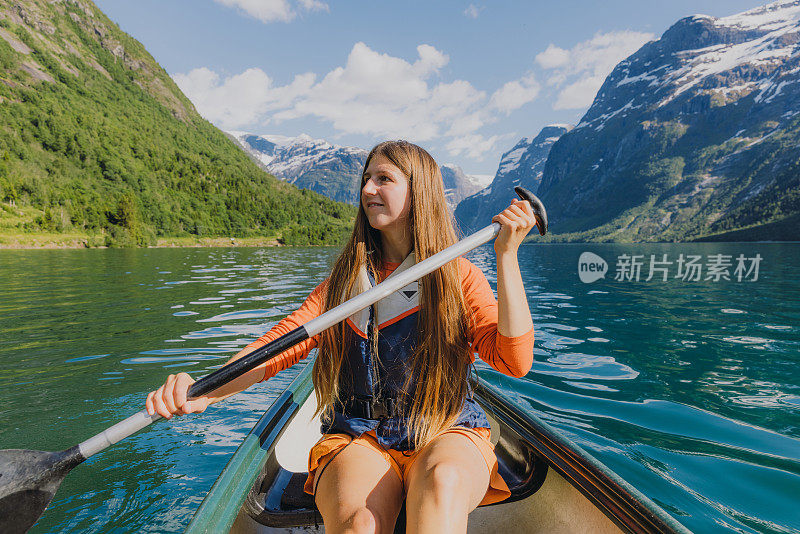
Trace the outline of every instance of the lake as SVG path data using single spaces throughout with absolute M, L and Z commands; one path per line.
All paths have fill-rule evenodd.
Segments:
M 790 532 L 800 530 L 797 502 L 800 488 L 800 244 L 762 243 L 708 243 L 700 244 L 555 244 L 522 246 L 519 257 L 536 332 L 534 366 L 524 379 L 505 376 L 478 362 L 480 377 L 501 387 L 513 401 L 554 425 L 695 532 Z M 337 251 L 329 248 L 188 249 L 0 250 L 0 448 L 58 450 L 74 445 L 142 408 L 147 392 L 158 387 L 168 373 L 185 371 L 197 378 L 213 370 L 295 308 L 326 275 Z M 308 360 L 202 413 L 160 422 L 94 456 L 67 476 L 50 507 L 31 532 L 181 532 L 242 438 Z M 494 252 L 486 245 L 468 254 L 495 285 Z

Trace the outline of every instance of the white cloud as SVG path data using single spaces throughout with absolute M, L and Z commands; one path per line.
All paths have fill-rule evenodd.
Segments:
M 498 151 L 503 147 L 507 147 L 509 143 L 514 143 L 519 140 L 519 136 L 518 132 L 512 131 L 503 134 L 488 136 L 476 133 L 455 137 L 451 139 L 446 143 L 445 147 L 451 157 L 456 157 L 461 156 L 471 158 L 480 161 L 484 161 L 487 156 L 495 156 Z
M 434 47 L 424 44 L 417 47 L 418 56 L 413 62 L 376 51 L 360 42 L 353 46 L 344 65 L 333 69 L 321 76 L 311 73 L 296 75 L 290 84 L 278 85 L 261 69 L 253 68 L 225 78 L 207 68 L 200 68 L 172 77 L 203 116 L 226 131 L 280 123 L 291 119 L 312 118 L 331 123 L 338 134 L 358 134 L 408 139 L 419 143 L 440 137 L 452 157 L 463 153 L 478 159 L 497 146 L 500 136 L 483 137 L 479 130 L 536 97 L 539 87 L 532 75 L 506 83 L 489 97 L 466 80 L 440 81 L 441 71 L 449 63 L 449 56 Z
M 446 144 L 446 148 L 451 156 L 458 156 L 463 154 L 479 160 L 483 158 L 487 153 L 494 150 L 501 139 L 501 136 L 495 135 L 487 138 L 479 134 L 472 134 L 454 138 Z
M 420 59 L 414 65 L 416 72 L 421 76 L 431 74 L 443 67 L 449 62 L 449 57 L 445 54 L 439 51 L 435 47 L 424 44 L 417 47 L 417 49 Z
M 567 50 L 551 44 L 535 57 L 535 62 L 542 68 L 549 71 L 547 84 L 559 88 L 557 99 L 553 107 L 557 109 L 578 109 L 588 107 L 605 79 L 619 62 L 637 50 L 646 42 L 654 38 L 654 34 L 634 31 L 615 31 L 606 33 L 598 33 L 590 39 L 577 44 L 572 48 Z
M 535 57 L 535 61 L 542 67 L 546 69 L 550 69 L 564 66 L 569 62 L 570 52 L 552 44 L 550 44 L 544 52 L 540 53 Z
M 575 82 L 568 85 L 561 90 L 553 107 L 555 110 L 584 108 L 591 105 L 596 95 L 604 80 L 604 77 L 600 77 L 590 76 L 591 77 L 582 78 Z
M 464 14 L 468 17 L 474 19 L 478 18 L 479 14 L 484 8 L 483 6 L 479 7 L 473 4 L 471 4 L 465 9 Z
M 489 104 L 491 108 L 504 112 L 507 115 L 529 102 L 535 99 L 540 90 L 540 86 L 533 76 L 530 74 L 519 80 L 508 82 L 492 94 Z
M 289 0 L 214 0 L 218 3 L 227 7 L 233 7 L 238 8 L 247 14 L 263 22 L 268 23 L 277 21 L 284 22 L 292 21 L 297 15 L 297 11 L 293 7 Z M 296 0 L 297 7 L 304 11 L 329 11 L 328 5 L 318 0 Z
M 479 130 L 484 125 L 485 121 L 484 114 L 479 111 L 468 114 L 460 114 L 450 123 L 450 127 L 444 134 L 448 136 L 461 136 Z
M 318 0 L 298 0 L 299 4 L 307 11 L 329 11 L 328 5 Z
M 177 85 L 193 102 L 200 113 L 213 122 L 224 125 L 239 125 L 249 123 L 254 115 L 263 114 L 274 100 L 271 89 L 272 80 L 260 69 L 251 68 L 240 74 L 228 78 L 221 82 L 218 74 L 204 67 L 191 70 L 188 74 L 177 74 L 172 76 Z

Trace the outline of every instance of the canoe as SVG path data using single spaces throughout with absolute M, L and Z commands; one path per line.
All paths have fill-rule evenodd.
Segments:
M 582 533 L 628 532 L 633 533 L 688 533 L 687 529 L 652 501 L 558 431 L 533 414 L 515 407 L 497 388 L 481 380 L 473 383 L 475 398 L 484 409 L 490 422 L 500 472 L 513 494 L 503 502 L 477 507 L 468 518 L 468 533 L 496 532 L 535 533 L 569 532 Z M 321 436 L 319 420 L 311 418 L 316 406 L 311 373 L 313 366 L 309 363 L 257 423 L 246 437 L 204 499 L 186 530 L 190 534 L 209 533 L 260 534 L 325 532 L 311 495 L 303 493 L 309 451 Z M 403 506 L 395 528 L 396 533 L 405 533 L 405 510 Z

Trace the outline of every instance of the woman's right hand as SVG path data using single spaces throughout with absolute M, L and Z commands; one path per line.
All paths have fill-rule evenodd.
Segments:
M 212 401 L 204 396 L 188 401 L 187 396 L 188 389 L 195 381 L 186 373 L 180 373 L 176 375 L 169 375 L 165 383 L 157 390 L 149 393 L 146 400 L 146 408 L 149 415 L 157 413 L 166 419 L 170 419 L 174 413 L 178 415 L 203 412 Z

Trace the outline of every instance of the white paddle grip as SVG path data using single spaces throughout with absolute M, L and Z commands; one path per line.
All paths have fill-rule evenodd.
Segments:
M 117 423 L 98 434 L 79 444 L 79 448 L 82 455 L 87 458 L 101 451 L 111 445 L 135 433 L 161 418 L 158 414 L 150 416 L 145 408 L 135 414 Z

